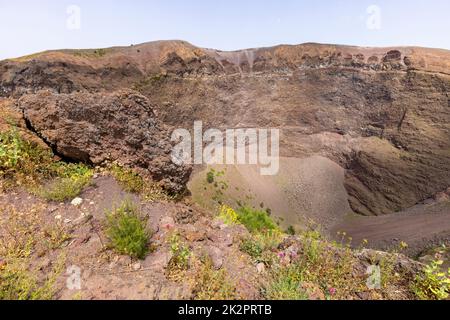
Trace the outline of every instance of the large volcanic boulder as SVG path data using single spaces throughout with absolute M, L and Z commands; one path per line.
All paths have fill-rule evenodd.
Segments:
M 106 161 L 118 161 L 123 164 L 137 168 L 149 173 L 153 179 L 161 182 L 162 186 L 170 192 L 177 193 L 184 191 L 191 172 L 191 168 L 177 166 L 171 160 L 172 145 L 170 141 L 170 131 L 158 121 L 147 98 L 131 90 L 124 90 L 111 93 L 88 93 L 56 94 L 46 91 L 41 91 L 36 94 L 23 96 L 17 103 L 30 127 L 61 156 L 74 160 L 100 164 Z

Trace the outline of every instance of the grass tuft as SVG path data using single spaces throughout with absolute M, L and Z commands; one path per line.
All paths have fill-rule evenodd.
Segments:
M 130 201 L 126 200 L 116 209 L 106 214 L 106 233 L 114 250 L 119 253 L 128 255 L 134 258 L 144 259 L 149 250 L 148 245 L 151 235 L 146 226 L 146 220 L 143 218 L 136 205 Z

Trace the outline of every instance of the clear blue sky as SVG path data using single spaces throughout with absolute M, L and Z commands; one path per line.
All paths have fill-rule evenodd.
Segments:
M 0 59 L 19 56 L 48 49 L 71 48 L 93 48 L 132 44 L 163 39 L 182 39 L 199 46 L 227 50 L 274 45 L 283 43 L 292 44 L 313 42 L 374 46 L 414 45 L 450 49 L 450 0 L 257 0 L 130 0 L 126 1 L 100 0 L 0 0 Z M 72 30 L 67 27 L 67 7 L 75 4 L 81 9 L 79 29 Z M 368 28 L 367 22 L 377 11 L 366 12 L 371 5 L 375 5 L 381 10 L 378 28 Z

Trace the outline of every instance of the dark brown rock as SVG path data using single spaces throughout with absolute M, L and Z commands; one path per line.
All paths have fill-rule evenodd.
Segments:
M 72 160 L 87 162 L 97 165 L 109 161 L 118 161 L 124 165 L 139 169 L 145 174 L 149 174 L 154 180 L 159 181 L 166 190 L 175 193 L 183 193 L 190 174 L 190 168 L 177 166 L 171 160 L 171 147 L 170 136 L 171 132 L 158 121 L 147 98 L 135 92 L 129 90 L 117 91 L 119 92 L 90 94 L 86 93 L 58 94 L 42 91 L 35 95 L 27 95 L 18 100 L 18 106 L 23 111 L 24 117 L 34 131 L 38 133 L 59 155 Z

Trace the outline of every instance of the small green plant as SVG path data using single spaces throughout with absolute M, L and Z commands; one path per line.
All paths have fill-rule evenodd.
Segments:
M 169 240 L 172 256 L 171 260 L 169 264 L 169 268 L 172 271 L 179 270 L 177 271 L 183 270 L 187 270 L 189 267 L 189 261 L 191 256 L 191 252 L 188 246 L 187 246 L 181 242 L 180 237 L 177 233 L 174 233 Z
M 127 192 L 138 194 L 140 194 L 144 200 L 149 201 L 170 201 L 175 199 L 180 195 L 170 195 L 157 184 L 150 179 L 142 176 L 134 170 L 126 168 L 117 164 L 114 164 L 109 167 L 109 171 L 123 189 Z
M 17 262 L 9 262 L 0 272 L 0 300 L 51 300 L 55 292 L 54 287 L 57 275 L 56 273 L 51 275 L 41 284 L 34 273 L 26 270 L 25 267 Z
M 447 272 L 443 272 L 441 269 L 443 262 L 442 260 L 435 260 L 425 267 L 423 274 L 416 277 L 415 282 L 413 286 L 413 290 L 418 298 L 422 300 L 445 300 L 449 298 L 450 292 L 450 267 Z
M 289 226 L 286 232 L 289 236 L 290 235 L 294 236 L 296 234 L 296 230 L 295 230 L 294 226 Z
M 72 199 L 79 195 L 84 189 L 84 188 L 92 183 L 93 170 L 86 165 L 82 164 L 65 163 L 61 162 L 56 162 L 51 165 L 51 171 L 58 177 L 43 187 L 39 187 L 35 193 L 40 196 L 49 201 L 61 202 Z
M 106 214 L 106 233 L 111 243 L 111 245 L 118 253 L 128 255 L 134 258 L 143 259 L 148 252 L 148 245 L 150 234 L 146 227 L 146 221 L 142 216 L 137 206 L 127 199 L 116 209 Z
M 249 207 L 240 207 L 236 212 L 238 216 L 239 222 L 245 226 L 251 233 L 263 232 L 279 230 L 277 225 L 268 214 L 266 211 L 258 210 L 253 209 Z
M 207 179 L 206 179 L 209 184 L 213 184 L 215 180 L 215 175 L 214 171 L 209 171 L 207 174 Z

